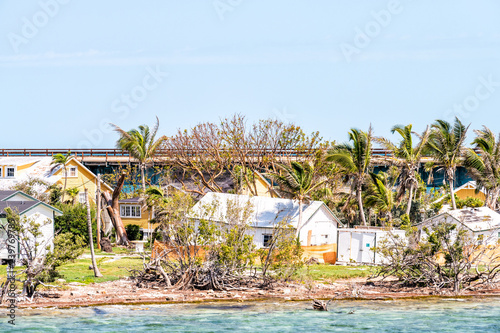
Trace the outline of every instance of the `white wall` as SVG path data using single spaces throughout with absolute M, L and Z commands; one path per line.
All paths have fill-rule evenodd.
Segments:
M 306 246 L 307 245 L 309 231 L 311 231 L 311 246 L 337 243 L 337 224 L 336 220 L 335 220 L 323 205 L 321 208 L 317 210 L 309 220 L 305 223 L 301 229 L 300 234 L 300 239 L 301 245 Z

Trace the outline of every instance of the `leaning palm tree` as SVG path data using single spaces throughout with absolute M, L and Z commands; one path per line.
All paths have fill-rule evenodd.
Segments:
M 388 177 L 382 172 L 377 174 L 370 172 L 370 182 L 369 190 L 365 198 L 365 202 L 367 207 L 373 208 L 380 213 L 387 215 L 389 222 L 393 221 L 392 220 L 392 210 L 394 206 L 394 193 L 391 188 Z
M 425 150 L 434 160 L 426 164 L 426 170 L 440 169 L 444 170 L 446 181 L 447 179 L 450 189 L 450 194 L 453 209 L 456 209 L 456 204 L 454 194 L 454 180 L 456 168 L 462 163 L 463 146 L 469 126 L 464 126 L 460 120 L 456 117 L 453 126 L 445 120 L 437 120 L 431 127 L 431 132 Z
M 425 146 L 429 138 L 430 132 L 429 127 L 420 135 L 412 130 L 412 123 L 406 126 L 396 125 L 391 129 L 391 133 L 398 133 L 401 137 L 400 143 L 395 144 L 384 138 L 377 138 L 376 141 L 380 143 L 384 148 L 392 151 L 392 156 L 389 158 L 399 170 L 399 184 L 396 198 L 399 202 L 408 192 L 408 199 L 406 213 L 408 216 L 410 213 L 414 191 L 418 186 L 418 171 Z M 419 138 L 419 142 L 413 147 L 413 134 Z
M 164 135 L 155 141 L 159 125 L 159 120 L 156 116 L 156 124 L 152 130 L 146 125 L 139 126 L 138 129 L 133 129 L 129 131 L 125 131 L 116 125 L 112 124 L 110 125 L 121 135 L 116 144 L 117 148 L 127 151 L 134 158 L 138 160 L 141 174 L 142 188 L 143 192 L 146 192 L 145 170 L 147 165 L 155 156 L 162 143 L 166 138 Z
M 299 201 L 299 219 L 296 231 L 296 235 L 299 236 L 302 226 L 303 204 L 310 199 L 310 193 L 324 182 L 314 182 L 314 166 L 308 161 L 301 163 L 293 161 L 289 165 L 283 164 L 276 164 L 277 173 L 268 173 L 267 175 L 280 186 L 282 192 Z
M 495 210 L 497 206 L 497 202 L 500 192 L 500 134 L 498 139 L 493 132 L 487 127 L 483 125 L 483 130 L 474 130 L 477 136 L 472 143 L 477 151 L 470 148 L 466 150 L 464 163 L 472 177 L 476 180 L 477 190 L 484 188 L 487 193 L 485 204 L 492 209 Z
M 63 169 L 64 179 L 64 188 L 63 188 L 61 201 L 64 203 L 64 198 L 66 190 L 67 184 L 67 169 L 66 165 L 68 161 L 72 158 L 71 156 L 71 152 L 69 151 L 65 154 L 67 155 L 61 154 L 56 154 L 52 156 L 52 160 L 51 165 L 53 165 L 51 172 L 60 167 L 64 168 Z
M 359 208 L 359 217 L 363 225 L 366 225 L 366 218 L 363 210 L 362 187 L 366 177 L 371 160 L 372 136 L 371 126 L 367 132 L 356 129 L 351 129 L 349 133 L 349 139 L 352 143 L 346 143 L 334 146 L 327 154 L 326 160 L 336 163 L 347 177 L 347 178 L 352 180 L 351 194 L 353 189 L 356 193 L 356 196 Z

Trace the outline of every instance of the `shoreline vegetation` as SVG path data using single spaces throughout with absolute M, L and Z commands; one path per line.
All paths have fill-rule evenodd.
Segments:
M 159 119 L 152 128 L 146 125 L 127 131 L 113 125 L 119 136 L 117 147 L 129 153 L 139 165 L 134 169 L 121 169 L 102 178 L 111 184 L 112 193 L 97 189 L 92 207 L 86 187 L 84 205 L 76 201 L 78 189 L 58 186 L 47 188 L 46 202 L 64 211 L 53 223 L 58 230 L 53 242 L 43 235 L 40 224 L 7 208 L 6 220 L 19 237 L 22 253 L 15 269 L 15 259 L 9 261 L 9 269 L 15 270 L 15 283 L 8 280 L 2 287 L 4 298 L 11 283 L 23 290 L 19 298 L 14 292 L 8 293 L 19 306 L 73 306 L 89 304 L 130 304 L 148 302 L 190 302 L 226 299 L 236 301 L 276 298 L 285 300 L 324 299 L 378 299 L 410 297 L 499 294 L 500 256 L 488 246 L 498 246 L 498 237 L 478 235 L 456 223 L 445 221 L 418 229 L 419 224 L 440 212 L 445 204 L 455 210 L 469 204 L 470 209 L 484 205 L 493 211 L 497 209 L 500 192 L 500 139 L 487 128 L 475 131 L 474 150 L 465 146 L 467 128 L 457 117 L 452 124 L 438 119 L 421 134 L 415 133 L 411 124 L 393 126 L 392 133 L 401 136 L 397 143 L 375 136 L 371 127 L 366 132 L 355 128 L 349 130 L 347 143 L 324 142 L 317 132 L 306 135 L 300 127 L 271 120 L 261 120 L 249 128 L 243 115 L 237 115 L 217 123 L 205 123 L 171 137 L 159 136 Z M 338 238 L 322 229 L 303 231 L 304 204 L 321 200 L 334 218 L 335 233 L 339 226 L 379 227 L 388 236 L 371 248 L 385 259 L 375 268 L 356 266 L 318 265 L 318 258 L 305 258 L 303 247 L 330 240 L 327 244 L 338 251 Z M 258 184 L 265 187 L 268 196 L 282 198 L 298 204 L 297 210 L 283 216 L 266 217 L 266 233 L 254 239 L 258 227 L 252 201 L 239 198 L 261 195 Z M 454 185 L 458 165 L 465 167 L 476 182 L 476 190 L 484 189 L 484 201 L 455 198 Z M 162 148 L 172 153 L 172 165 L 155 171 L 160 180 L 156 187 L 147 173 Z M 424 169 L 430 180 L 435 172 L 443 175 L 442 191 L 429 190 L 420 173 Z M 386 169 L 375 170 L 375 157 L 370 153 L 376 143 L 392 152 L 377 159 Z M 209 192 L 229 193 L 235 196 L 224 202 L 199 200 Z M 140 217 L 147 213 L 147 228 L 131 228 L 125 217 Z M 149 255 L 140 256 L 131 253 L 132 241 L 143 239 Z M 117 255 L 93 251 L 94 234 L 104 249 L 114 243 Z M 308 155 L 297 157 L 279 155 L 280 147 L 290 150 L 306 151 Z M 65 167 L 72 154 L 53 156 L 53 165 Z M 104 229 L 99 220 L 101 212 L 107 212 L 111 226 Z M 248 151 L 266 151 L 263 156 L 249 157 Z M 47 250 L 53 245 L 53 250 L 42 256 L 39 239 Z M 133 193 L 123 193 L 124 183 L 132 187 Z M 272 142 L 276 143 L 274 154 L 266 148 Z M 404 231 L 404 237 L 392 232 L 394 227 Z M 465 226 L 467 217 L 463 216 L 459 222 Z M 491 231 L 500 231 L 499 223 Z M 25 190 L 34 190 L 29 183 Z M 98 174 L 95 182 L 102 184 Z

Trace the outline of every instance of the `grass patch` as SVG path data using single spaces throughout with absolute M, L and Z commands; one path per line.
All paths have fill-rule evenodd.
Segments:
M 111 256 L 115 254 L 133 254 L 135 253 L 135 249 L 126 249 L 128 248 L 122 246 L 118 246 L 112 247 L 113 253 L 109 253 L 102 251 L 97 248 L 97 245 L 94 245 L 94 251 L 96 255 L 109 255 Z M 90 255 L 90 248 L 87 246 L 84 251 L 84 254 Z
M 132 258 L 122 257 L 121 259 L 108 262 L 110 258 L 96 259 L 100 271 L 103 275 L 102 279 L 94 277 L 93 270 L 89 269 L 91 263 L 91 259 L 79 259 L 61 266 L 56 270 L 62 275 L 60 278 L 65 279 L 66 283 L 73 282 L 78 282 L 86 284 L 97 282 L 114 281 L 129 276 L 129 273 L 126 268 L 142 268 L 142 258 Z M 5 282 L 7 265 L 2 265 L 0 268 L 0 280 Z
M 371 275 L 374 271 L 374 267 L 370 266 L 344 266 L 336 265 L 321 264 L 317 265 L 311 265 L 303 267 L 297 274 L 299 278 L 309 278 L 315 281 L 325 281 L 329 282 L 334 281 L 338 279 L 345 279 L 361 277 L 367 277 Z
M 106 260 L 97 260 L 97 265 L 103 277 L 99 278 L 94 277 L 94 271 L 88 268 L 91 264 L 91 259 L 78 259 L 74 262 L 60 266 L 57 270 L 67 282 L 93 283 L 118 280 L 119 279 L 129 276 L 129 273 L 126 268 L 142 268 L 142 258 L 120 258 L 122 259 L 112 261 Z

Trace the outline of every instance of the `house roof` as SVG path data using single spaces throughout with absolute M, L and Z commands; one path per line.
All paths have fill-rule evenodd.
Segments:
M 500 214 L 491 209 L 487 207 L 481 207 L 477 208 L 471 208 L 451 210 L 425 220 L 417 225 L 427 224 L 441 217 L 450 216 L 459 223 L 463 225 L 467 228 L 475 232 L 482 231 L 486 231 L 491 230 L 500 229 Z
M 191 213 L 191 217 L 196 218 L 205 218 L 213 221 L 222 222 L 227 222 L 226 216 L 229 207 L 233 204 L 243 207 L 250 205 L 252 213 L 249 219 L 252 226 L 257 227 L 272 228 L 274 224 L 286 218 L 290 218 L 290 225 L 297 227 L 299 216 L 299 204 L 297 200 L 256 196 L 239 195 L 224 193 L 209 192 L 194 206 Z M 312 201 L 303 204 L 303 214 L 302 225 L 306 224 L 318 210 L 324 207 L 333 220 L 340 224 L 341 223 L 322 201 Z M 217 206 L 216 210 L 211 216 L 207 216 L 207 207 Z
M 12 190 L 6 190 L 4 191 L 0 191 L 0 201 L 3 201 L 7 199 L 15 194 L 19 192 L 20 191 Z
M 135 198 L 131 198 L 120 200 L 119 202 L 120 204 L 125 203 L 136 203 L 136 204 L 141 202 L 141 198 L 139 197 L 133 197 Z
M 52 164 L 52 157 L 48 156 L 34 157 L 29 157 L 25 156 L 23 157 L 0 157 L 0 165 L 15 165 L 19 166 L 33 164 L 25 169 L 22 175 L 14 178 L 9 178 L 1 179 L 0 184 L 0 189 L 7 189 L 11 188 L 18 183 L 24 181 L 31 179 L 40 179 L 50 185 L 55 183 L 62 178 L 63 178 L 61 174 L 57 174 L 63 167 Z M 68 160 L 67 164 L 73 161 L 80 167 L 94 176 L 96 175 L 75 158 L 73 157 Z M 101 183 L 107 190 L 112 191 L 113 189 L 107 184 L 101 181 Z

